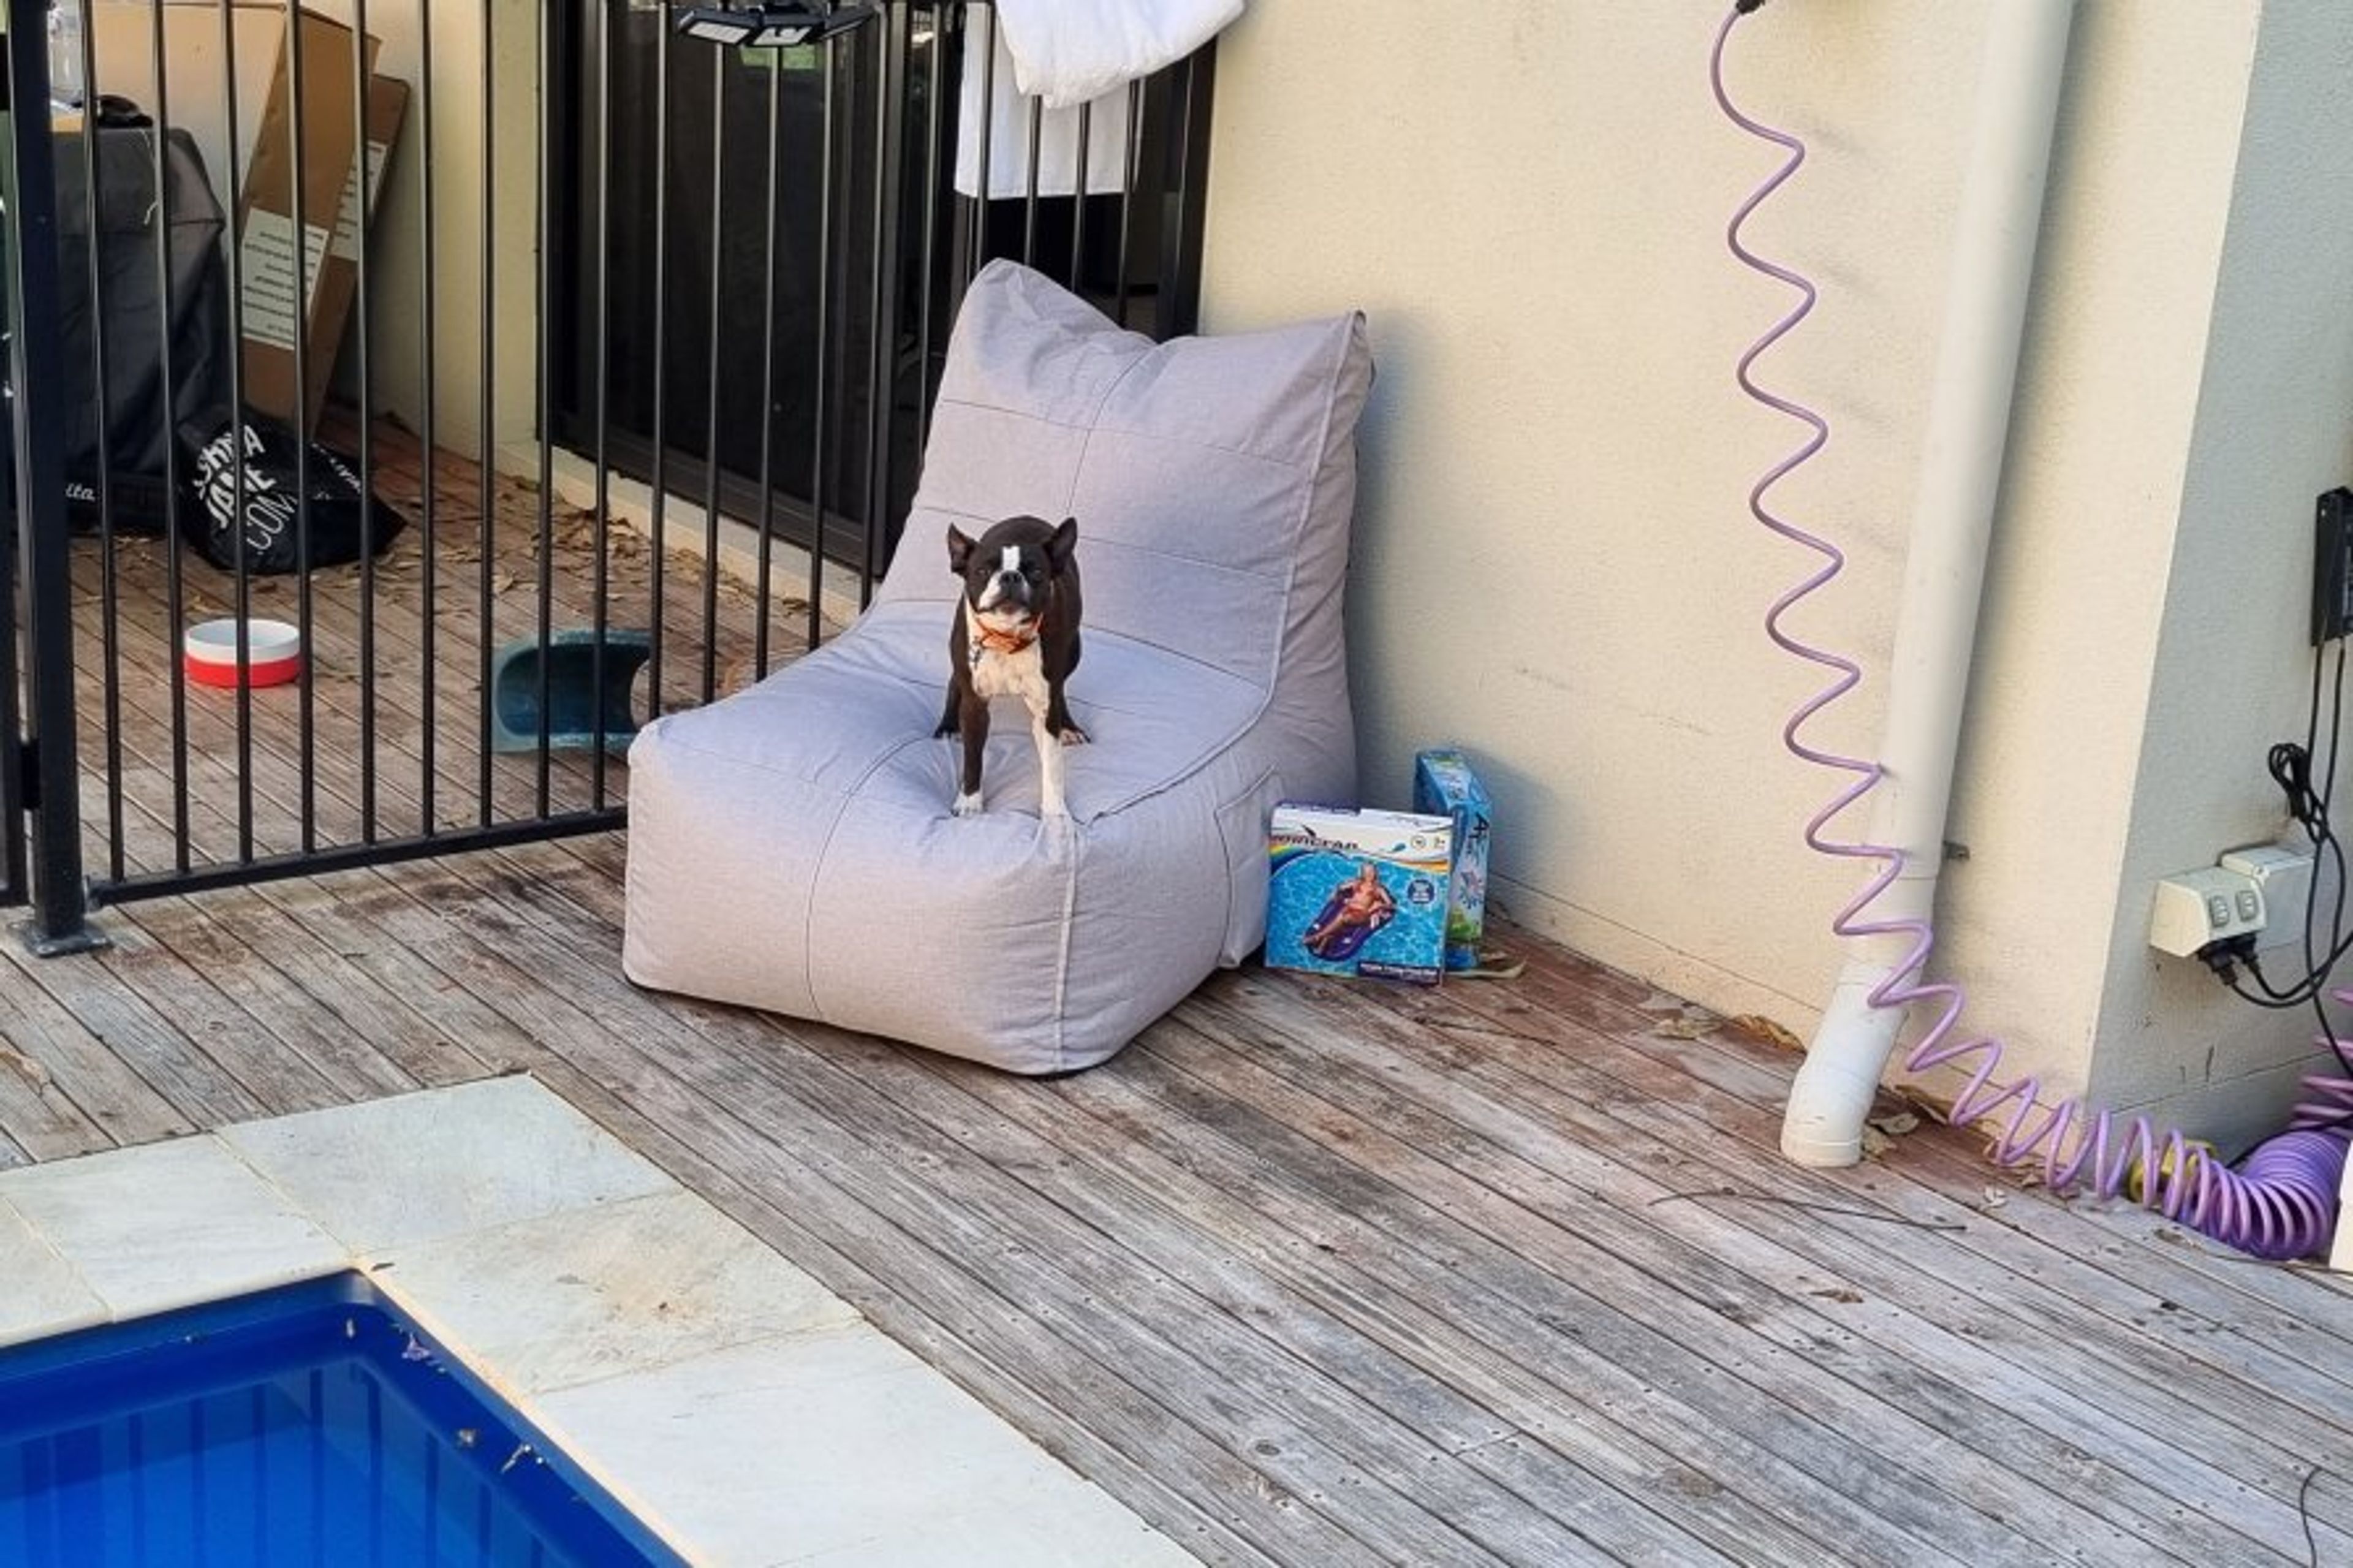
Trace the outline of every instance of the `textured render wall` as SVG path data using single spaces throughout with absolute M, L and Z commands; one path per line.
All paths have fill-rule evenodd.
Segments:
M 1821 925 L 1847 882 L 1795 845 L 1823 783 L 1781 758 L 1772 735 L 1806 679 L 1763 644 L 1757 616 L 1802 563 L 1747 521 L 1740 499 L 1749 479 L 1794 438 L 1731 388 L 1732 358 L 1786 303 L 1723 251 L 1722 222 L 1773 159 L 1718 116 L 1704 75 L 1715 7 L 1590 3 L 1456 8 L 1444 35 L 1410 47 L 1344 0 L 1256 5 L 1220 45 L 1204 303 L 1212 330 L 1356 304 L 1369 310 L 1379 374 L 1369 420 L 1350 612 L 1367 795 L 1403 800 L 1414 748 L 1455 739 L 1473 749 L 1498 795 L 1497 889 L 1516 914 L 1599 956 L 1724 1005 L 1803 1022 L 1836 963 Z M 1773 365 L 1776 379 L 1806 389 L 1840 428 L 1832 458 L 1787 489 L 1789 509 L 1835 524 L 1856 557 L 1833 626 L 1868 661 L 1884 658 L 1909 463 L 1916 448 L 1963 127 L 1917 103 L 1965 106 L 1975 25 L 1906 30 L 1876 5 L 1830 28 L 1804 6 L 1759 19 L 1739 52 L 1736 91 L 1823 145 L 1824 154 L 1755 232 L 1769 249 L 1804 253 L 1837 295 Z M 1876 692 L 1865 692 L 1837 730 L 1854 741 L 1876 732 Z
M 1418 45 L 1381 19 L 1409 7 L 1292 0 L 1256 6 L 1221 44 L 1204 309 L 1213 331 L 1358 304 L 1370 311 L 1382 378 L 1369 419 L 1351 637 L 1367 792 L 1402 800 L 1415 747 L 1458 739 L 1482 757 L 1499 797 L 1498 891 L 1518 917 L 1704 1002 L 1810 1029 L 1841 955 L 1823 927 L 1855 879 L 1804 851 L 1796 836 L 1829 784 L 1780 752 L 1776 731 L 1810 677 L 1764 644 L 1758 617 L 1808 559 L 1759 533 L 1742 510 L 1746 486 L 1793 437 L 1730 388 L 1730 362 L 1785 300 L 1724 256 L 1720 226 L 1771 158 L 1716 116 L 1704 57 L 1722 7 L 1580 1 L 1452 10 L 1444 32 Z M 2120 1055 L 2127 1013 L 2137 1060 L 2196 1065 L 2221 1025 L 2291 1055 L 2293 1026 L 2236 1016 L 2179 974 L 2143 998 L 2122 983 L 2143 957 L 2148 878 L 2266 826 L 2264 795 L 2232 773 L 2221 805 L 2168 779 L 2204 700 L 2158 641 L 2186 504 L 2185 549 L 2204 537 L 2200 508 L 2239 516 L 2227 463 L 2208 458 L 2201 389 L 2259 16 L 2257 0 L 2156 6 L 2083 0 L 2063 122 L 1952 835 L 1970 850 L 1947 881 L 1938 970 L 1971 985 L 1970 1026 L 2016 1039 L 2011 1061 L 2073 1089 Z M 1879 671 L 1886 660 L 1982 37 L 1982 8 L 1891 0 L 1880 5 L 1771 5 L 1736 34 L 1732 89 L 1750 110 L 1805 135 L 1815 157 L 1750 232 L 1823 283 L 1822 307 L 1764 373 L 1827 413 L 1838 434 L 1781 503 L 1849 548 L 1851 571 L 1799 624 Z M 2276 540 L 2215 540 L 2241 569 L 2283 582 L 2306 569 L 2299 509 L 2327 481 L 2298 475 Z M 1867 751 L 1879 732 L 1875 678 L 1819 736 Z M 2263 733 L 2297 694 L 2284 647 L 2238 665 L 2274 700 Z M 2265 91 L 2324 65 L 2267 42 Z M 2179 856 L 2154 825 L 2219 809 Z M 2342 441 L 2340 414 L 2315 414 L 2316 447 Z M 2261 420 L 2263 364 L 2236 370 Z M 2274 30 L 2331 33 L 2316 6 Z M 2242 471 L 2263 459 L 2222 441 Z
M 458 451 L 477 451 L 480 426 L 481 350 L 486 327 L 495 339 L 491 383 L 496 441 L 530 441 L 535 433 L 535 290 L 538 251 L 533 191 L 537 157 L 537 0 L 371 0 L 365 24 L 381 41 L 378 70 L 411 84 L 406 121 L 384 196 L 371 256 L 372 377 L 379 405 L 418 426 L 423 405 L 422 118 L 417 92 L 423 63 L 419 9 L 430 5 L 435 230 L 434 416 L 437 442 Z M 491 114 L 484 115 L 482 16 L 487 4 L 492 19 Z M 485 228 L 492 253 L 495 298 L 487 315 L 480 304 Z M 353 0 L 303 0 L 311 9 L 349 23 Z M 493 145 L 491 205 L 486 222 L 481 187 L 485 131 Z
M 537 160 L 537 0 L 372 0 L 367 25 L 383 40 L 382 70 L 405 77 L 413 87 L 407 122 L 385 197 L 381 224 L 385 239 L 373 258 L 375 380 L 380 399 L 417 426 L 423 402 L 422 139 L 416 90 L 421 68 L 417 9 L 431 5 L 434 189 L 436 243 L 434 403 L 437 440 L 456 450 L 477 450 L 480 423 L 480 360 L 486 321 L 479 301 L 486 223 L 482 197 L 482 147 L 486 128 L 493 142 L 492 200 L 487 220 L 496 295 L 486 322 L 496 342 L 491 397 L 497 443 L 532 440 L 537 421 L 533 380 L 538 346 L 534 282 L 539 263 L 533 188 Z M 483 115 L 481 17 L 487 3 L 492 16 L 492 114 Z M 347 20 L 352 0 L 305 0 L 326 14 Z
M 2339 6 L 2274 1 L 2263 11 L 2183 491 L 2122 876 L 2093 1084 L 2102 1096 L 2122 1103 L 2174 1102 L 2197 1108 L 2199 1125 L 2238 1136 L 2268 1129 L 2299 1073 L 2315 1068 L 2310 1014 L 2272 1018 L 2223 997 L 2196 967 L 2153 954 L 2137 942 L 2148 882 L 2208 859 L 2220 847 L 2269 837 L 2282 826 L 2279 795 L 2262 772 L 2268 744 L 2304 733 L 2311 666 L 2305 612 L 2310 584 L 2310 516 L 2316 493 L 2353 479 L 2353 130 L 2329 100 L 2353 72 L 2353 14 Z

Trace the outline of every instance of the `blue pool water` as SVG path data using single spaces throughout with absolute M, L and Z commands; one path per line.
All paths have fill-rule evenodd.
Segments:
M 346 1276 L 0 1351 L 0 1564 L 26 1568 L 240 1568 L 262 1564 L 453 1564 L 603 1567 L 681 1561 L 461 1366 L 419 1335 L 358 1276 Z

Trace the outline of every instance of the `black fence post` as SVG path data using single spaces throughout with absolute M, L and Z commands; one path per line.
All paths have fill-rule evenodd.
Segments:
M 15 537 L 0 530 L 0 907 L 21 905 L 28 898 L 25 808 L 19 796 L 26 780 L 21 738 L 19 699 L 20 687 L 16 616 L 18 568 Z M 14 443 L 0 442 L 0 507 L 14 505 Z M 14 411 L 4 394 L 0 394 L 0 422 L 11 418 Z M 5 331 L 7 310 L 5 299 L 0 299 L 0 331 Z M 0 247 L 5 247 L 5 219 L 0 219 Z M 0 291 L 8 286 L 0 279 Z
M 1214 85 L 1215 43 L 1204 43 L 1191 57 L 1171 68 L 1172 121 L 1167 146 L 1169 170 L 1165 187 L 1162 250 L 1154 336 L 1165 340 L 1198 331 Z
M 7 253 L 16 514 L 22 672 L 27 696 L 23 719 L 28 754 L 20 803 L 29 808 L 31 921 L 26 933 L 29 947 L 44 955 L 89 950 L 106 941 L 89 926 L 79 805 L 69 538 L 64 469 L 65 420 L 56 390 L 66 385 L 60 320 L 60 248 L 47 68 L 46 6 L 37 0 L 7 0 L 5 48 L 8 128 Z
M 895 548 L 899 526 L 892 519 L 895 401 L 899 384 L 902 225 L 906 174 L 904 158 L 911 15 L 907 0 L 892 0 L 881 16 L 875 127 L 875 205 L 872 240 L 867 455 L 868 487 L 860 589 L 861 605 L 871 598 Z

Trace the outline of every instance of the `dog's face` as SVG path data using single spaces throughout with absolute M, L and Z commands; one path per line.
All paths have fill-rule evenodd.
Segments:
M 1068 518 L 1057 527 L 1034 517 L 1016 517 L 995 525 L 976 541 L 952 526 L 947 532 L 951 569 L 964 580 L 966 603 L 972 612 L 992 626 L 1008 628 L 1028 625 L 1044 610 L 1055 580 L 1068 566 L 1076 542 L 1076 521 Z

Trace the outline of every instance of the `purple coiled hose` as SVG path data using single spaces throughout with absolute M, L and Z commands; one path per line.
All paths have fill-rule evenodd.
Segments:
M 1935 934 L 1926 920 L 1871 920 L 1865 913 L 1905 868 L 1901 847 L 1831 837 L 1829 826 L 1881 784 L 1883 764 L 1814 747 L 1803 735 L 1808 721 L 1859 685 L 1863 674 L 1855 660 L 1802 641 L 1783 626 L 1788 612 L 1841 574 L 1846 559 L 1834 543 L 1788 522 L 1764 504 L 1767 491 L 1827 445 L 1831 426 L 1819 412 L 1760 387 L 1750 374 L 1755 362 L 1810 313 L 1820 295 L 1810 279 L 1752 251 L 1741 240 L 1741 226 L 1755 210 L 1794 174 L 1807 156 L 1802 140 L 1754 120 L 1734 105 L 1723 84 L 1723 58 L 1735 24 L 1756 5 L 1737 3 L 1718 29 L 1711 57 L 1711 83 L 1718 107 L 1741 130 L 1785 150 L 1788 158 L 1741 203 L 1725 230 L 1729 249 L 1741 263 L 1797 290 L 1798 303 L 1739 357 L 1735 378 L 1746 396 L 1806 426 L 1808 436 L 1792 453 L 1768 468 L 1748 490 L 1748 510 L 1763 527 L 1820 556 L 1821 564 L 1773 601 L 1763 622 L 1768 639 L 1786 652 L 1831 673 L 1828 683 L 1792 711 L 1780 734 L 1792 755 L 1848 777 L 1805 826 L 1804 841 L 1819 854 L 1873 862 L 1874 872 L 1831 921 L 1840 937 L 1901 936 L 1911 943 L 1904 958 L 1868 995 L 1873 1007 L 1900 1009 L 1918 1001 L 1936 1005 L 1936 1019 L 1905 1059 L 1914 1074 L 1956 1063 L 1969 1078 L 1946 1116 L 1954 1126 L 1971 1127 L 2010 1108 L 1993 1133 L 1991 1157 L 2006 1169 L 2040 1160 L 2043 1182 L 2060 1193 L 2085 1184 L 2104 1198 L 2124 1194 L 2211 1238 L 2261 1258 L 2282 1259 L 2312 1255 L 2330 1243 L 2353 1123 L 2353 1079 L 2311 1076 L 2290 1130 L 2257 1147 L 2235 1172 L 2208 1147 L 2175 1129 L 2160 1133 L 2146 1116 L 2124 1121 L 2075 1097 L 2043 1110 L 2038 1078 L 1996 1082 L 2003 1047 L 1988 1037 L 1954 1038 L 1966 999 L 1959 986 L 1924 980 Z

